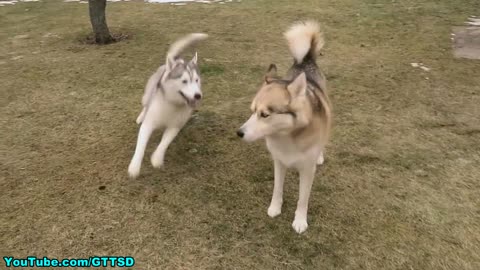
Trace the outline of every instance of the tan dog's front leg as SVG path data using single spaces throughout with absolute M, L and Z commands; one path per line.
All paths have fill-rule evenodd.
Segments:
M 281 163 L 280 161 L 276 160 L 274 160 L 274 186 L 272 198 L 271 203 L 268 209 L 268 215 L 273 218 L 281 213 L 281 211 L 283 200 L 283 190 L 284 180 L 286 172 L 286 166 Z
M 312 185 L 316 169 L 315 164 L 308 164 L 299 169 L 300 178 L 299 185 L 299 199 L 297 204 L 297 208 L 295 214 L 295 218 L 293 222 L 292 226 L 297 233 L 303 233 L 308 227 L 307 219 L 308 203 Z

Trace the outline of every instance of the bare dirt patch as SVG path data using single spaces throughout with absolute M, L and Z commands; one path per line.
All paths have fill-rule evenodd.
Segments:
M 113 32 L 115 33 L 111 33 L 112 39 L 112 41 L 107 44 L 110 44 L 115 43 L 126 40 L 130 39 L 134 36 L 132 34 L 128 33 L 123 33 Z M 95 37 L 93 33 L 92 33 L 84 37 L 80 38 L 79 41 L 80 43 L 85 44 L 93 45 L 97 45 L 99 44 L 95 42 Z

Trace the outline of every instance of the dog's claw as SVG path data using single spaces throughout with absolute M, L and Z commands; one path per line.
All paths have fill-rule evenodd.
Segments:
M 292 224 L 293 229 L 298 233 L 300 234 L 304 232 L 305 232 L 308 227 L 308 224 L 306 220 L 304 219 L 295 219 Z

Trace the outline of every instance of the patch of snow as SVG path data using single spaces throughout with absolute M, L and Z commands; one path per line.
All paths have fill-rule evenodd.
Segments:
M 166 4 L 166 3 L 174 5 L 185 5 L 188 3 L 201 3 L 210 4 L 214 3 L 223 4 L 233 2 L 241 2 L 241 0 L 144 0 L 144 2 L 151 3 L 162 3 Z M 19 2 L 39 2 L 42 0 L 0 0 L 0 6 L 11 5 L 15 4 Z M 86 4 L 89 2 L 85 0 L 63 0 L 63 2 L 72 2 Z M 132 0 L 130 0 L 107 0 L 107 2 L 128 2 Z
M 429 70 L 430 72 L 430 68 L 424 66 L 420 66 L 421 69 L 428 72 Z
M 80 0 L 65 0 L 62 2 L 75 2 L 84 3 L 88 3 L 88 1 Z M 131 0 L 129 0 L 107 0 L 107 2 L 127 2 Z
M 25 35 L 27 34 L 23 35 L 17 35 L 12 38 L 14 39 L 24 39 L 29 37 L 29 35 Z
M 416 68 L 420 68 L 425 71 L 427 72 L 431 70 L 431 69 L 423 65 L 423 63 L 418 63 L 412 62 L 414 63 L 410 63 L 412 67 Z
M 188 2 L 192 2 L 195 0 L 145 0 L 145 2 L 154 3 L 171 3 Z
M 471 16 L 466 23 L 467 24 L 471 26 L 480 26 L 480 18 L 476 18 L 476 16 Z
M 15 4 L 17 1 L 0 1 L 0 6 L 9 5 Z
M 228 2 L 233 2 L 233 0 L 144 0 L 145 2 L 152 3 L 169 3 L 173 5 L 186 5 L 187 3 L 191 3 L 193 2 L 198 3 L 211 4 L 213 3 L 224 4 Z M 236 0 L 236 2 L 241 2 L 241 0 Z
M 55 37 L 55 38 L 60 37 L 56 34 L 54 34 L 49 32 L 49 33 L 44 34 L 43 36 L 44 38 Z
M 19 2 L 38 2 L 41 0 L 4 0 L 0 1 L 0 6 L 11 5 L 15 4 Z

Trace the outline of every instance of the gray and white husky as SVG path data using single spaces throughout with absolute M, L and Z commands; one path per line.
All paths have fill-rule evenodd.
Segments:
M 137 124 L 141 124 L 139 131 L 135 152 L 128 168 L 128 173 L 130 177 L 135 178 L 139 175 L 144 154 L 148 141 L 154 129 L 165 128 L 160 144 L 151 156 L 151 162 L 154 167 L 159 167 L 163 166 L 165 153 L 168 147 L 191 116 L 193 110 L 198 104 L 202 97 L 201 84 L 201 80 L 197 62 L 197 52 L 189 62 L 187 62 L 178 56 L 188 47 L 199 41 L 206 39 L 208 35 L 201 33 L 193 33 L 177 41 L 171 45 L 166 58 L 166 64 L 159 67 L 155 73 L 148 80 L 142 100 L 143 109 L 136 120 Z

